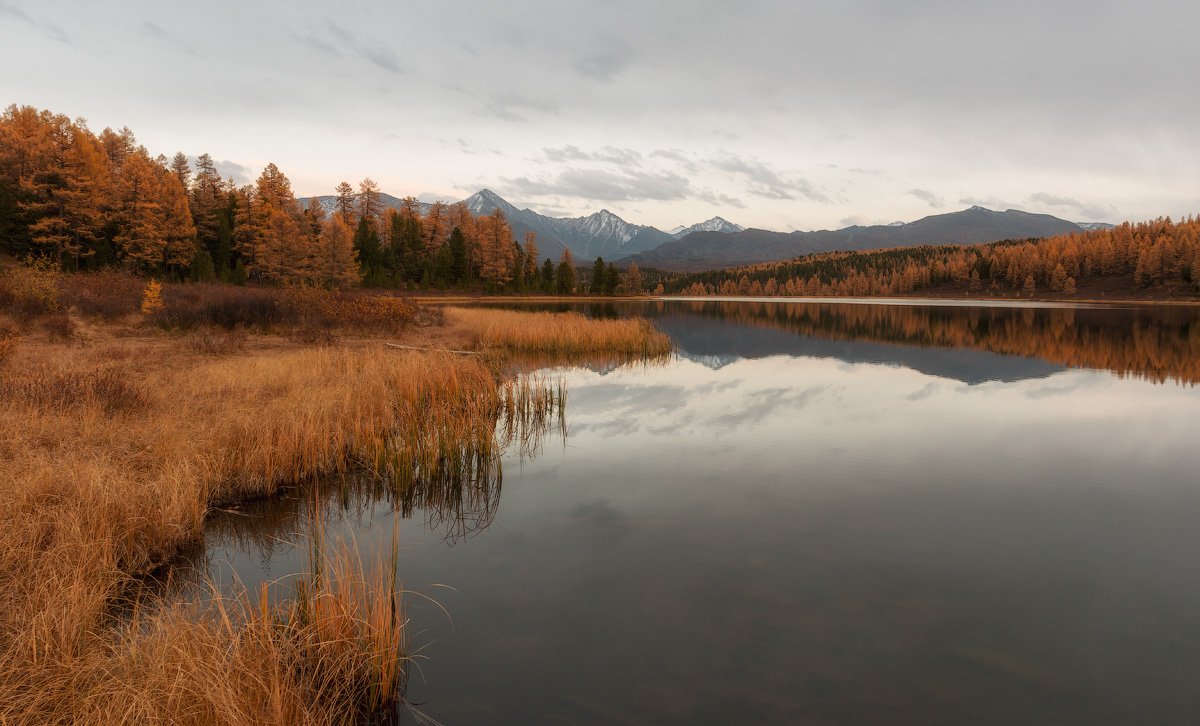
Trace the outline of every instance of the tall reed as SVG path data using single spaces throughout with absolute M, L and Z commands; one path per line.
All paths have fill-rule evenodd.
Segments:
M 589 319 L 579 313 L 521 312 L 489 308 L 447 308 L 446 314 L 451 323 L 471 331 L 485 347 L 517 352 L 576 354 L 585 353 L 621 354 L 637 356 L 655 356 L 670 353 L 672 346 L 669 337 L 654 328 L 647 320 L 638 318 L 614 320 Z

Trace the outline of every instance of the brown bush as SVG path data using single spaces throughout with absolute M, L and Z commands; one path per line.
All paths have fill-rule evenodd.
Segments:
M 60 289 L 62 274 L 47 260 L 31 260 L 7 269 L 2 276 L 3 291 L 0 295 L 0 302 L 8 302 L 5 306 L 23 325 L 43 315 L 63 311 Z
M 283 304 L 296 322 L 305 327 L 327 330 L 336 329 L 350 329 L 362 332 L 397 332 L 404 329 L 415 318 L 416 306 L 402 298 L 391 296 L 333 292 L 317 288 L 293 288 L 283 292 Z
M 144 280 L 131 272 L 113 269 L 62 276 L 62 302 L 68 307 L 75 307 L 80 313 L 114 319 L 137 312 L 141 303 Z
M 247 288 L 211 283 L 166 286 L 163 293 L 163 307 L 150 317 L 154 323 L 167 329 L 186 330 L 215 327 L 230 330 L 240 327 L 264 330 L 275 328 L 284 322 L 279 300 L 280 294 L 278 290 L 258 288 Z
M 150 319 L 161 327 L 177 330 L 193 330 L 199 328 L 245 329 L 288 333 L 300 339 L 325 339 L 329 331 L 346 330 L 367 333 L 389 333 L 401 331 L 415 319 L 417 307 L 405 299 L 393 296 L 338 292 L 317 288 L 244 288 L 219 284 L 166 285 L 163 295 L 163 308 L 153 314 Z

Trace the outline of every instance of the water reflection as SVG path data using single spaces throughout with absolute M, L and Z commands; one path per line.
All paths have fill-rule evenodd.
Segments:
M 669 362 L 647 366 L 571 366 L 560 370 L 571 406 L 532 459 L 515 446 L 502 459 L 505 486 L 473 493 L 428 493 L 405 502 L 369 488 L 324 497 L 328 526 L 350 531 L 365 548 L 387 548 L 397 508 L 413 516 L 400 521 L 399 573 L 407 588 L 435 596 L 440 605 L 412 602 L 413 643 L 427 655 L 408 697 L 444 723 L 1101 722 L 1191 722 L 1200 717 L 1200 579 L 1194 578 L 1200 508 L 1194 426 L 1200 403 L 1196 383 L 1195 314 L 1187 310 L 867 309 L 847 305 L 703 303 L 622 304 L 602 313 L 651 315 L 674 339 L 681 354 Z M 250 581 L 301 569 L 303 553 L 280 544 L 308 518 L 302 498 L 293 513 L 262 517 L 260 531 L 213 527 L 207 564 Z
M 641 315 L 653 319 L 656 325 L 670 334 L 684 355 L 714 367 L 739 359 L 779 355 L 834 357 L 850 361 L 891 363 L 975 383 L 991 380 L 1015 380 L 1049 375 L 1065 368 L 1097 368 L 1158 382 L 1170 381 L 1192 385 L 1200 381 L 1200 310 L 1191 306 L 1079 306 L 1029 303 L 1013 304 L 857 304 L 848 302 L 669 300 L 638 303 L 531 304 L 502 303 L 507 307 L 555 310 L 578 309 L 595 316 Z

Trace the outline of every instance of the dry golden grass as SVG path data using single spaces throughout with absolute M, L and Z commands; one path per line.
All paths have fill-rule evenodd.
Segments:
M 264 496 L 317 477 L 363 471 L 392 492 L 401 507 L 429 507 L 464 533 L 492 516 L 499 491 L 498 455 L 511 444 L 531 453 L 562 411 L 566 391 L 546 380 L 498 376 L 492 358 L 392 350 L 372 340 L 316 348 L 280 338 L 201 330 L 182 336 L 163 333 L 143 322 L 105 325 L 71 316 L 88 333 L 66 342 L 47 332 L 17 338 L 5 329 L 0 386 L 0 660 L 0 723 L 330 723 L 360 720 L 394 705 L 405 679 L 404 628 L 392 567 L 365 568 L 345 552 L 325 561 L 290 600 L 216 597 L 208 604 L 129 605 L 142 577 L 199 539 L 209 511 L 220 503 Z M 592 353 L 644 356 L 669 351 L 669 341 L 643 321 L 589 321 L 580 316 L 452 309 L 445 325 L 423 329 L 421 341 L 455 344 L 466 336 L 503 352 Z
M 335 697 L 313 662 L 312 644 L 330 636 L 326 606 L 345 609 L 336 590 L 355 582 L 338 575 L 299 600 L 313 602 L 318 618 L 270 631 L 280 614 L 241 606 L 239 618 L 222 619 L 179 608 L 137 618 L 133 626 L 112 629 L 111 612 L 137 576 L 168 560 L 182 545 L 198 537 L 209 509 L 216 502 L 261 496 L 312 477 L 366 466 L 400 485 L 485 465 L 495 452 L 495 421 L 525 414 L 504 411 L 520 403 L 481 361 L 459 356 L 369 348 L 259 349 L 218 358 L 193 352 L 187 342 L 161 335 L 82 348 L 36 340 L 21 345 L 6 369 L 0 405 L 0 659 L 0 722 L 294 722 L 344 718 L 347 697 Z M 318 661 L 378 659 L 379 648 L 362 650 L 375 641 L 335 638 L 348 649 L 330 660 L 328 647 Z M 382 629 L 381 612 L 363 610 L 360 587 L 355 607 L 341 621 L 372 624 L 366 634 Z M 307 660 L 296 661 L 297 638 L 309 641 Z M 351 679 L 341 681 L 342 696 L 361 692 Z M 351 672 L 345 664 L 333 667 L 339 678 Z
M 662 355 L 671 352 L 670 339 L 643 319 L 601 320 L 589 319 L 578 313 L 521 312 L 488 308 L 448 308 L 445 313 L 450 322 L 472 332 L 484 347 L 524 353 L 582 354 L 593 353 L 648 357 Z

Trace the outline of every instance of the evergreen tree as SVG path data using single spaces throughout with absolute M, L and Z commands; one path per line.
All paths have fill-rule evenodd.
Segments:
M 357 224 L 356 214 L 358 209 L 357 197 L 352 186 L 347 182 L 344 181 L 339 183 L 335 190 L 336 197 L 335 206 L 335 212 L 342 217 L 342 221 L 348 226 Z
M 574 293 L 576 281 L 576 273 L 573 256 L 569 249 L 564 249 L 558 266 L 556 271 L 555 280 L 558 294 L 569 295 Z
M 379 237 L 374 225 L 364 216 L 359 218 L 358 225 L 353 237 L 353 244 L 362 272 L 370 284 L 377 284 L 380 278 L 382 257 Z
M 605 269 L 604 284 L 604 294 L 610 296 L 614 295 L 620 282 L 620 273 L 615 264 L 609 263 Z
M 465 284 L 468 270 L 468 263 L 465 237 L 461 229 L 457 226 L 451 231 L 448 243 L 450 262 L 449 274 L 451 284 L 460 286 Z
M 216 272 L 212 258 L 208 250 L 198 245 L 195 254 L 190 264 L 189 277 L 193 282 L 209 282 L 217 278 Z
M 177 152 L 172 159 L 170 166 L 171 171 L 179 181 L 181 186 L 186 190 L 191 189 L 192 173 L 189 162 L 188 157 L 181 152 Z
M 350 230 L 342 220 L 340 215 L 336 214 L 323 222 L 320 238 L 321 250 L 317 281 L 327 287 L 342 289 L 354 286 L 360 281 L 360 268 L 354 243 Z
M 607 272 L 606 265 L 602 257 L 597 257 L 592 269 L 590 288 L 590 294 L 595 295 L 601 295 L 605 294 L 606 282 L 606 274 Z

